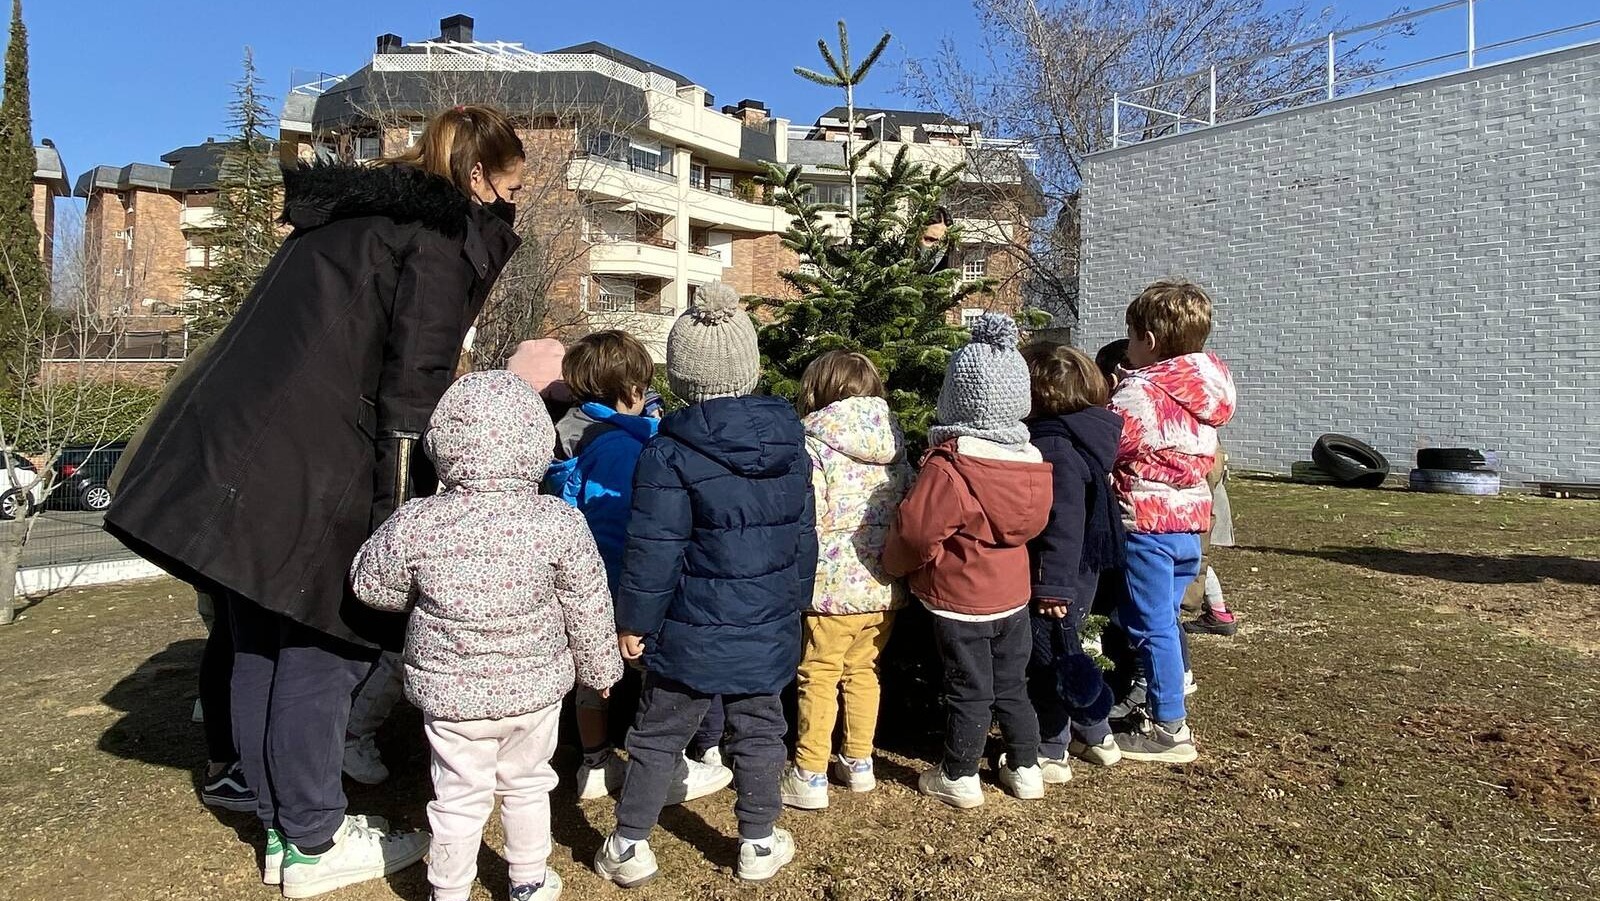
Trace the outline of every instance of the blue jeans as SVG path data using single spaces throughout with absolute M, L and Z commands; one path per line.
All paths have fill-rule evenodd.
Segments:
M 1193 533 L 1151 534 L 1130 532 L 1127 536 L 1126 570 L 1128 595 L 1118 617 L 1133 646 L 1138 661 L 1149 682 L 1148 694 L 1151 716 L 1160 723 L 1185 718 L 1183 673 L 1185 666 L 1179 618 L 1183 593 L 1198 574 L 1201 554 L 1199 537 Z

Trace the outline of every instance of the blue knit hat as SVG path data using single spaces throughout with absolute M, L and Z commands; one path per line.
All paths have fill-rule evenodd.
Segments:
M 1031 407 L 1030 377 L 1026 363 L 1017 348 L 1019 336 L 1017 326 L 1011 317 L 993 312 L 983 314 L 970 327 L 971 341 L 952 355 L 937 403 L 936 424 L 930 430 L 930 442 L 938 444 L 956 437 L 969 436 L 1020 449 L 1029 442 L 1029 432 L 1023 421 Z

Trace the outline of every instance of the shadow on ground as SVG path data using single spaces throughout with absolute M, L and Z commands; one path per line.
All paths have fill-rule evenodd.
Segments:
M 1290 557 L 1320 559 L 1398 575 L 1423 577 L 1466 584 L 1502 584 L 1533 583 L 1550 580 L 1579 585 L 1600 585 L 1600 561 L 1576 558 L 1520 554 L 1498 555 L 1489 554 L 1479 555 L 1374 547 L 1353 547 L 1306 549 L 1250 547 L 1243 550 Z

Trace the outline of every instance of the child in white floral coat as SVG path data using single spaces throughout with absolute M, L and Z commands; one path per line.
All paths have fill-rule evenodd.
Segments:
M 597 546 L 581 514 L 557 498 L 539 494 L 538 487 L 553 454 L 554 429 L 545 406 L 529 385 L 507 371 L 466 375 L 447 391 L 432 416 L 425 442 L 446 491 L 405 504 L 364 545 L 353 564 L 352 585 L 361 601 L 379 610 L 410 611 L 404 662 L 406 695 L 424 713 L 436 799 L 428 806 L 432 838 L 428 871 L 435 901 L 465 901 L 471 893 L 484 826 L 499 795 L 513 901 L 542 901 L 560 896 L 561 879 L 545 865 L 551 849 L 548 794 L 558 781 L 551 764 L 562 700 L 576 681 L 604 693 L 622 676 L 610 591 Z
M 832 762 L 835 778 L 854 792 L 874 789 L 872 753 L 879 702 L 878 658 L 889 637 L 895 613 L 906 601 L 902 586 L 883 572 L 880 559 L 889 529 L 910 482 L 904 439 L 886 400 L 882 380 L 869 358 L 857 353 L 834 351 L 817 358 L 804 373 L 798 406 L 805 426 L 816 503 L 819 555 L 812 606 L 804 621 L 804 647 L 798 682 L 798 736 L 794 765 L 786 771 L 781 785 L 784 804 L 805 810 L 828 807 L 827 772 L 842 685 L 844 722 L 843 749 Z

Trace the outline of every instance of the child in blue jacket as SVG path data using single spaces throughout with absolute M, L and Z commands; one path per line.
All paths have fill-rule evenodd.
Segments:
M 648 840 L 684 762 L 682 756 L 716 695 L 723 697 L 741 843 L 736 874 L 746 881 L 767 881 L 795 856 L 793 838 L 774 826 L 781 808 L 779 780 L 786 763 L 786 725 L 779 694 L 794 679 L 801 653 L 801 616 L 811 602 L 817 559 L 814 502 L 804 431 L 792 404 L 780 398 L 750 396 L 760 377 L 755 327 L 732 289 L 717 282 L 699 292 L 691 309 L 676 321 L 667 340 L 667 374 L 674 394 L 692 406 L 667 415 L 639 459 L 616 611 L 619 645 L 625 660 L 643 660 L 647 672 L 637 717 L 627 739 L 628 769 L 617 807 L 617 827 L 596 853 L 595 871 L 621 887 L 635 887 L 657 876 L 657 865 Z

